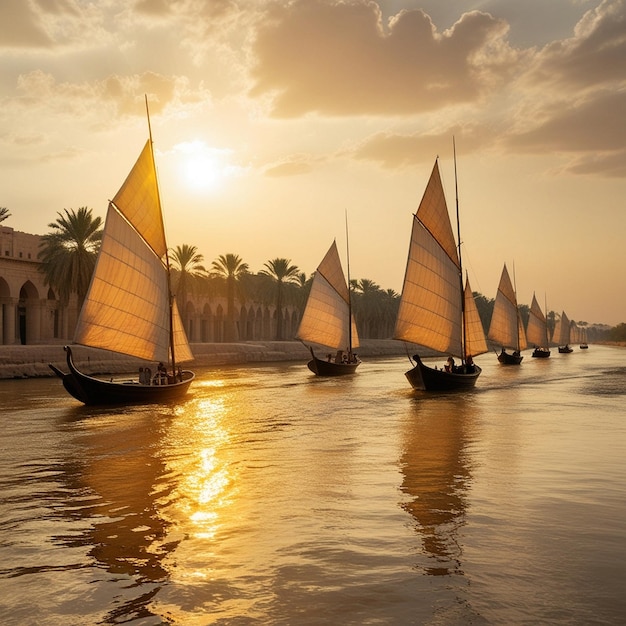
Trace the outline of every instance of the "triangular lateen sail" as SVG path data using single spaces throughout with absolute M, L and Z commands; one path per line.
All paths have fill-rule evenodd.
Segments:
M 527 340 L 529 344 L 538 347 L 547 348 L 549 344 L 548 340 L 547 325 L 546 317 L 544 315 L 537 301 L 535 294 L 533 295 L 526 331 Z
M 149 360 L 168 362 L 170 358 L 170 338 L 174 338 L 176 362 L 188 361 L 193 358 L 178 311 L 174 302 L 170 318 L 170 299 L 167 267 L 165 263 L 166 243 L 151 145 L 148 141 L 126 180 L 109 206 L 100 251 L 88 293 L 79 317 L 74 338 L 76 343 L 109 350 Z M 170 322 L 173 330 L 170 336 Z
M 349 319 L 352 327 L 352 349 L 360 346 L 354 317 L 350 315 L 350 303 L 348 287 L 334 240 L 328 251 L 315 272 L 306 306 L 296 336 L 299 340 L 314 343 L 335 349 L 348 349 L 350 341 L 348 327 Z
M 488 335 L 489 339 L 497 343 L 502 347 L 517 350 L 524 350 L 527 346 L 526 337 L 519 313 L 516 296 L 506 265 L 503 268 L 494 304 Z
M 559 345 L 564 346 L 570 343 L 570 322 L 568 317 L 563 310 L 560 318 L 557 322 L 553 336 L 553 341 Z
M 466 284 L 465 295 L 461 291 L 460 263 L 437 163 L 435 162 L 432 173 L 417 212 L 414 217 L 404 282 L 393 338 L 417 344 L 464 359 L 469 354 L 474 356 L 486 352 L 487 347 L 482 326 L 471 291 Z M 467 346 L 463 349 L 463 297 L 465 297 L 465 321 Z
M 161 209 L 155 167 L 151 145 L 149 139 L 134 166 L 121 187 L 113 199 L 113 203 L 146 241 L 158 257 L 163 258 L 167 249 Z
M 472 357 L 484 353 L 488 351 L 488 347 L 485 339 L 484 330 L 475 300 L 470 285 L 469 280 L 467 278 L 464 291 L 465 307 L 465 354 L 463 358 L 471 355 Z
M 145 359 L 167 361 L 169 340 L 169 313 L 166 307 L 155 305 L 168 299 L 167 279 L 163 264 L 114 207 L 110 204 L 108 212 L 99 255 L 90 286 L 78 320 L 74 339 L 76 343 L 123 353 Z

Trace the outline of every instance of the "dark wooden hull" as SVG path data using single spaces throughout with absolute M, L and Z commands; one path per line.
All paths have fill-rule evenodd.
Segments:
M 518 365 L 522 363 L 523 357 L 520 353 L 508 353 L 503 349 L 501 353 L 497 356 L 499 363 L 506 365 Z
M 357 357 L 355 361 L 345 363 L 319 359 L 315 355 L 312 347 L 309 347 L 312 358 L 307 364 L 308 368 L 316 375 L 330 377 L 342 376 L 354 374 L 361 362 Z
M 581 350 L 582 349 L 588 349 L 588 344 L 584 343 L 579 346 Z
M 473 388 L 482 370 L 479 366 L 473 365 L 473 372 L 468 373 L 456 372 L 450 372 L 429 367 L 423 363 L 418 355 L 414 355 L 413 358 L 416 362 L 415 367 L 405 373 L 405 375 L 413 388 L 429 391 L 453 391 Z
M 549 349 L 539 348 L 535 348 L 532 354 L 532 357 L 539 358 L 546 358 L 550 357 L 550 351 Z
M 338 363 L 330 362 L 314 357 L 307 363 L 308 368 L 314 373 L 319 376 L 341 376 L 354 374 L 358 366 L 362 362 L 358 361 L 354 363 Z
M 573 352 L 573 349 L 568 345 L 564 345 L 566 346 L 559 346 L 558 348 L 558 352 L 562 354 L 565 354 Z
M 70 346 L 65 346 L 67 362 L 70 373 L 64 373 L 52 364 L 48 365 L 62 381 L 65 388 L 73 397 L 87 405 L 121 405 L 159 403 L 168 403 L 179 399 L 186 394 L 195 376 L 193 372 L 186 370 L 182 371 L 182 381 L 173 381 L 163 385 L 152 385 L 140 384 L 135 380 L 119 381 L 102 379 L 89 376 L 79 371 L 74 364 Z

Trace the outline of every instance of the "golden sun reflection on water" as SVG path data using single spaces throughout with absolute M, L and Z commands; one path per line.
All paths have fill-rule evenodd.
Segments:
M 168 460 L 172 474 L 178 477 L 175 498 L 176 523 L 187 536 L 199 539 L 213 539 L 220 528 L 225 509 L 231 504 L 234 492 L 235 482 L 229 462 L 227 449 L 230 443 L 231 437 L 227 424 L 228 409 L 223 395 L 204 399 L 200 396 L 198 400 L 187 404 L 172 429 L 171 436 L 178 454 Z M 204 386 L 220 387 L 219 381 L 208 381 Z

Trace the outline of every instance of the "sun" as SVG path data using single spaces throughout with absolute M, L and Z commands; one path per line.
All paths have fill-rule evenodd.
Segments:
M 197 192 L 203 192 L 216 190 L 221 186 L 228 175 L 229 169 L 227 162 L 228 155 L 227 151 L 209 147 L 201 139 L 177 144 L 174 149 L 177 155 L 180 169 L 180 174 L 183 182 L 190 189 Z

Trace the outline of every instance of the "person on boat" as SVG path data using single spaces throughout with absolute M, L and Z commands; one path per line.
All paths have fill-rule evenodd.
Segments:
M 148 384 L 149 386 L 151 379 L 151 372 L 149 368 L 139 367 L 139 383 L 142 384 Z
M 475 369 L 472 355 L 468 355 L 466 361 L 466 373 L 474 373 Z
M 157 371 L 154 378 L 155 385 L 162 385 L 167 384 L 167 372 L 166 368 L 162 362 L 160 362 L 157 367 Z
M 449 372 L 453 372 L 455 367 L 455 362 L 453 357 L 449 356 L 446 363 L 445 367 L 445 371 Z

